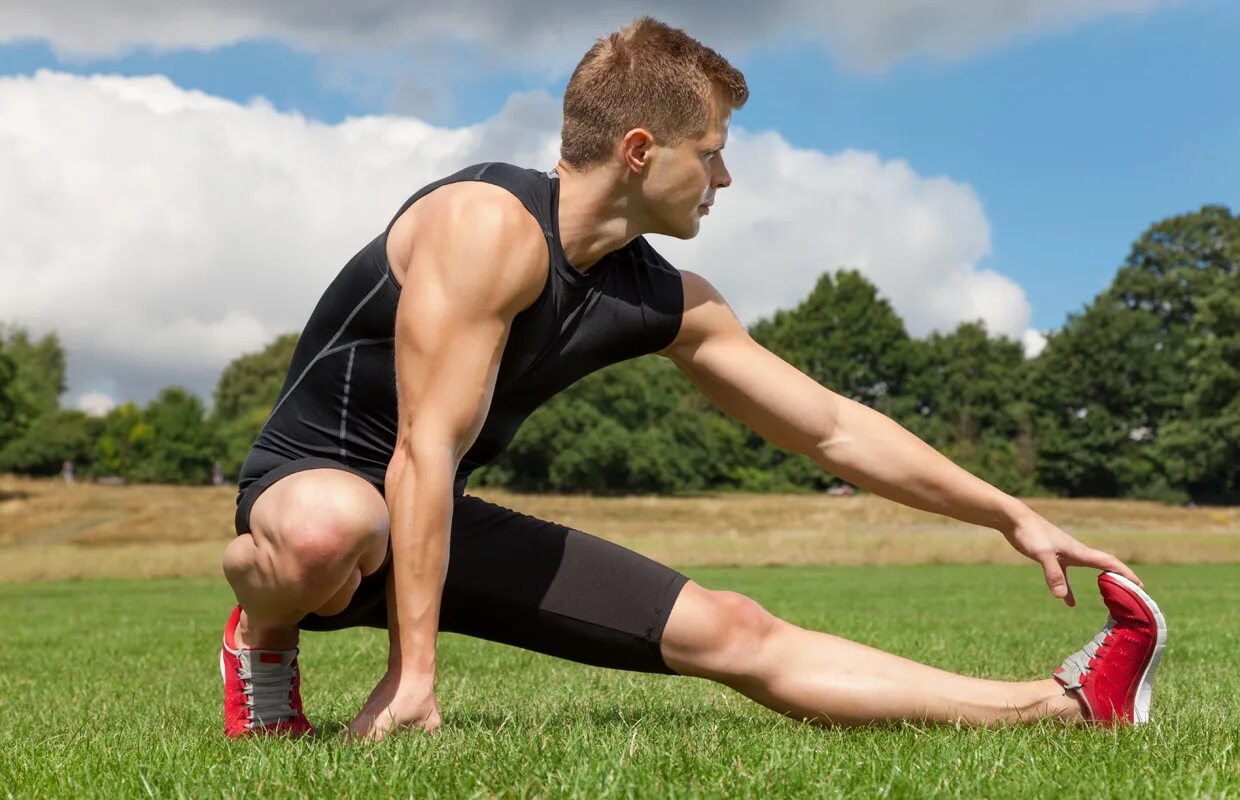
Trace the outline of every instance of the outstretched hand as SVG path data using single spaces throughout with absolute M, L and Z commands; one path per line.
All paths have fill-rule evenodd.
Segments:
M 1067 566 L 1086 566 L 1117 572 L 1140 586 L 1144 586 L 1134 572 L 1116 557 L 1108 553 L 1088 547 L 1036 513 L 1031 512 L 1009 530 L 1003 530 L 1004 535 L 1016 550 L 1042 565 L 1047 585 L 1053 596 L 1062 599 L 1070 607 L 1075 605 L 1075 599 L 1067 577 Z
M 433 678 L 411 678 L 402 675 L 398 669 L 389 668 L 372 692 L 366 702 L 345 731 L 344 741 L 379 741 L 391 731 L 402 729 L 419 728 L 429 733 L 437 733 L 442 724 L 433 688 Z

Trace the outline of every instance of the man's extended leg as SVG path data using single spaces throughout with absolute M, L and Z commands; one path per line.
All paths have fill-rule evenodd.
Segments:
M 681 592 L 664 630 L 661 646 L 665 662 L 678 673 L 715 680 L 782 714 L 822 724 L 854 725 L 886 720 L 936 721 L 986 725 L 1057 717 L 1071 722 L 1084 719 L 1079 701 L 1053 679 L 1025 682 L 1006 682 L 961 676 L 826 633 L 807 630 L 775 617 L 753 600 L 736 592 L 710 591 L 691 581 Z

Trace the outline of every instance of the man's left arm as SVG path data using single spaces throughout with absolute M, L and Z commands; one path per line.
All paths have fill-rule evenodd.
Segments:
M 778 447 L 807 455 L 826 470 L 861 488 L 903 504 L 999 530 L 1018 551 L 1042 565 L 1050 592 L 1070 605 L 1076 604 L 1063 568 L 1074 565 L 1113 570 L 1141 585 L 1134 572 L 1112 555 L 1083 545 L 1029 508 L 1026 504 L 965 471 L 887 416 L 829 390 L 754 341 L 713 286 L 696 273 L 681 271 L 685 294 L 683 322 L 675 340 L 660 353 L 674 362 L 682 372 L 720 408 Z

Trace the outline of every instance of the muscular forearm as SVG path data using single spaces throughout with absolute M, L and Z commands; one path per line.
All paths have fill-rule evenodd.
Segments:
M 856 485 L 897 502 L 957 519 L 1006 531 L 1011 529 L 1029 510 L 1024 504 L 959 467 L 891 419 L 863 405 L 841 397 L 834 432 L 811 455 L 823 468 Z
M 389 661 L 406 672 L 433 675 L 435 667 L 435 649 L 443 586 L 447 570 L 452 509 L 452 489 L 454 466 L 451 451 L 445 449 L 443 456 L 429 455 L 416 456 L 401 454 L 394 458 L 388 473 L 388 501 L 391 524 L 392 568 L 388 593 L 388 617 L 390 637 Z

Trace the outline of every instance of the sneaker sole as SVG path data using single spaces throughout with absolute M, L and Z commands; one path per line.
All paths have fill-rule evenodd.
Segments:
M 1155 648 L 1141 676 L 1134 701 L 1134 724 L 1143 724 L 1149 722 L 1152 692 L 1156 671 L 1164 650 L 1167 636 L 1166 622 L 1162 613 L 1155 601 L 1145 592 L 1129 579 L 1115 572 L 1104 571 L 1110 578 L 1137 596 L 1152 612 L 1157 630 Z

